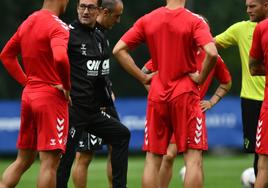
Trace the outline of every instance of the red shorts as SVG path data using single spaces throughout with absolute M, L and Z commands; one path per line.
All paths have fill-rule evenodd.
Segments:
M 173 133 L 170 140 L 170 144 L 176 144 L 176 141 L 174 133 Z M 204 122 L 206 117 L 204 111 L 203 113 L 203 120 Z M 207 131 L 204 131 L 204 135 L 206 139 L 207 137 Z
M 21 111 L 21 122 L 17 145 L 18 149 L 31 149 L 41 151 L 60 149 L 64 153 L 67 140 L 68 130 L 68 104 L 64 97 L 63 93 L 57 89 L 47 85 L 47 91 L 38 91 L 32 92 L 24 91 L 22 96 Z
M 165 154 L 173 132 L 174 132 L 175 142 L 177 146 L 179 153 L 184 152 L 189 148 L 194 149 L 207 150 L 208 147 L 207 142 L 207 136 L 205 122 L 200 106 L 200 97 L 193 93 L 183 93 L 171 101 L 166 103 L 162 103 L 150 101 L 148 101 L 147 107 L 147 111 L 144 142 L 143 150 L 158 154 Z
M 264 154 L 267 155 L 268 153 L 268 141 L 267 143 L 268 135 L 268 109 L 263 107 L 262 106 L 259 119 L 256 134 L 256 150 L 255 148 L 256 153 L 260 154 Z

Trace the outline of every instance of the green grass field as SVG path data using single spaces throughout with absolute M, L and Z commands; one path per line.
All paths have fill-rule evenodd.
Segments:
M 212 155 L 205 155 L 204 158 L 205 184 L 204 188 L 241 188 L 240 176 L 242 171 L 246 168 L 251 166 L 252 160 L 252 155 L 239 155 L 230 155 L 226 156 Z M 108 188 L 105 172 L 106 164 L 106 158 L 97 156 L 92 163 L 89 169 L 88 178 L 88 187 L 95 188 Z M 144 156 L 130 156 L 129 160 L 128 181 L 128 188 L 137 188 L 141 187 L 141 178 L 143 170 Z M 17 188 L 27 188 L 36 187 L 36 180 L 38 173 L 39 163 L 37 160 L 32 167 L 25 173 L 21 180 Z M 182 182 L 179 176 L 179 170 L 183 165 L 182 157 L 178 156 L 176 163 L 175 162 L 173 177 L 169 188 L 182 188 Z M 3 170 L 10 164 L 13 159 L 0 159 L 0 173 L 2 174 Z M 71 188 L 73 187 L 71 180 L 69 184 Z

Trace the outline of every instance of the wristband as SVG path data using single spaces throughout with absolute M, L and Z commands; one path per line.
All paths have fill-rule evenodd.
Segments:
M 220 88 L 226 91 L 227 93 L 228 91 L 229 90 L 221 86 L 218 88 Z

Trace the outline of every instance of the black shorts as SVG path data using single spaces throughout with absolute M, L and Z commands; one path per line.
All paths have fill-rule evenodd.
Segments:
M 262 101 L 253 100 L 242 98 L 241 99 L 242 119 L 243 129 L 244 147 L 244 151 L 247 153 L 255 153 L 256 133 L 258 122 L 260 112 L 262 104 Z
M 78 143 L 78 145 L 76 151 L 78 152 L 82 152 L 95 151 L 100 150 L 102 149 L 102 145 L 105 144 L 105 143 L 102 138 L 100 138 L 96 136 L 85 131 L 83 131 Z M 109 115 L 110 115 L 118 120 L 119 120 L 119 117 L 114 106 L 109 106 L 111 107 L 105 107 L 101 108 L 101 111 L 103 111 Z
M 81 138 L 80 138 L 78 143 L 77 150 L 75 151 L 81 152 L 92 151 L 101 150 L 102 148 L 102 139 L 94 135 L 87 132 L 83 132 Z

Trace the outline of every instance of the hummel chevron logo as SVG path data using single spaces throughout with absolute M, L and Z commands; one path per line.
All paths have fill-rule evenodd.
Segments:
M 147 126 L 145 126 L 145 134 L 147 131 Z
M 62 144 L 62 139 L 59 139 L 59 143 Z
M 148 145 L 148 139 L 145 139 L 145 145 Z
M 92 146 L 93 144 L 94 146 L 97 142 L 97 139 L 91 139 Z
M 196 133 L 196 137 L 199 138 L 202 134 L 203 133 L 196 130 L 195 133 Z
M 92 135 L 90 135 L 92 139 L 95 139 L 96 137 L 97 136 L 90 134 Z
M 257 134 L 261 134 L 260 133 L 262 129 L 262 127 L 258 127 L 257 130 Z
M 198 119 L 200 118 L 196 118 L 199 125 L 202 124 L 202 118 Z
M 261 137 L 261 135 L 257 135 L 256 138 L 257 141 L 259 141 Z
M 197 145 L 200 141 L 200 138 L 196 138 L 195 136 L 195 141 Z
M 58 125 L 62 125 L 64 123 L 64 119 L 61 119 L 61 121 L 58 117 L 57 119 Z
M 58 132 L 59 132 L 63 131 L 64 127 L 65 126 L 61 126 L 57 125 L 57 128 Z
M 201 131 L 202 127 L 202 125 L 196 124 L 196 129 L 199 131 Z
M 262 122 L 260 119 L 258 122 L 258 126 L 261 127 L 263 123 L 263 119 Z
M 63 135 L 62 131 L 61 133 L 58 133 L 58 138 L 61 138 Z
M 256 142 L 256 145 L 259 149 L 260 145 L 260 141 L 258 142 Z

